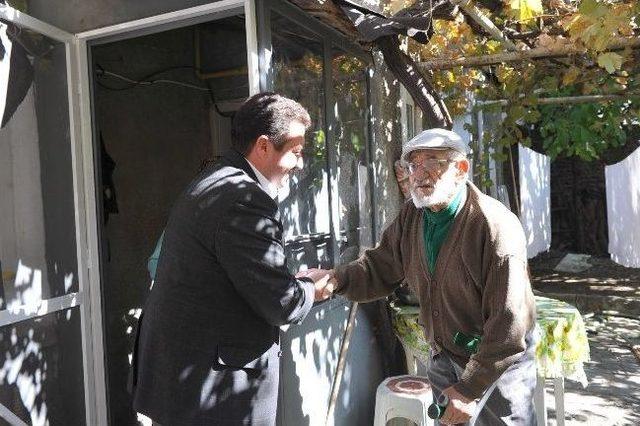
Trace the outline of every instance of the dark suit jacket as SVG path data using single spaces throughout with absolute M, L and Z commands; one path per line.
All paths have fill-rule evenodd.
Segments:
M 164 426 L 180 425 L 271 424 L 275 423 L 279 369 L 279 325 L 301 322 L 312 307 L 314 296 L 314 285 L 309 279 L 298 280 L 288 272 L 282 239 L 283 230 L 276 202 L 261 189 L 251 168 L 242 155 L 233 151 L 218 164 L 208 168 L 191 183 L 173 207 L 166 229 L 155 282 L 144 308 L 137 335 L 133 366 L 134 408 Z

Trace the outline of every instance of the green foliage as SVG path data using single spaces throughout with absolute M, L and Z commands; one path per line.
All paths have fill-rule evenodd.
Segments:
M 20 11 L 24 13 L 27 13 L 27 0 L 7 0 L 7 4 L 15 9 Z
M 557 2 L 553 0 L 504 0 L 504 10 L 493 12 L 489 17 L 495 24 L 507 26 L 514 32 L 530 32 L 539 34 L 519 45 L 522 50 L 538 47 L 553 48 L 576 47 L 581 53 L 568 57 L 537 59 L 532 61 L 512 62 L 476 68 L 457 68 L 433 71 L 434 85 L 444 97 L 452 115 L 457 116 L 469 110 L 469 99 L 490 100 L 505 100 L 507 105 L 496 106 L 504 115 L 496 129 L 487 137 L 484 146 L 491 146 L 494 159 L 507 160 L 510 147 L 518 143 L 528 146 L 532 145 L 531 135 L 541 135 L 543 148 L 552 156 L 577 156 L 586 160 L 597 159 L 608 149 L 624 144 L 628 138 L 624 129 L 628 124 L 638 120 L 638 104 L 631 95 L 626 101 L 573 104 L 542 105 L 537 102 L 541 98 L 571 96 L 640 93 L 640 52 L 629 49 L 610 51 L 611 44 L 620 40 L 632 40 L 640 35 L 640 1 L 624 0 L 584 0 L 572 2 Z M 475 33 L 459 16 L 455 21 L 435 21 L 433 28 L 434 34 L 426 47 L 410 46 L 411 55 L 418 60 L 434 58 L 453 58 L 503 52 L 503 47 L 484 35 Z M 485 174 L 481 163 L 476 172 Z
M 598 159 L 605 150 L 622 145 L 626 142 L 626 134 L 622 126 L 624 113 L 628 106 L 620 102 L 611 102 L 609 103 L 589 103 L 570 105 L 548 105 L 540 106 L 541 118 L 539 125 L 540 132 L 544 139 L 543 145 L 548 155 L 554 158 L 560 156 L 577 156 L 586 161 Z

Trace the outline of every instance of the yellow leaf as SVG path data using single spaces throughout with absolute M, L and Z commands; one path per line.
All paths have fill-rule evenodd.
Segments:
M 562 80 L 562 84 L 565 85 L 569 85 L 573 83 L 577 78 L 580 74 L 582 72 L 576 67 L 572 66 L 564 75 Z
M 543 13 L 543 9 L 542 5 L 541 0 L 510 0 L 509 5 L 512 10 L 517 12 L 516 16 L 520 21 L 524 21 L 529 20 Z
M 615 71 L 620 69 L 622 65 L 623 60 L 622 56 L 616 53 L 612 52 L 603 53 L 597 56 L 597 61 L 599 66 L 606 69 L 610 74 L 614 73 Z
M 450 83 L 454 83 L 455 81 L 455 76 L 452 71 L 447 71 L 446 73 L 447 79 Z

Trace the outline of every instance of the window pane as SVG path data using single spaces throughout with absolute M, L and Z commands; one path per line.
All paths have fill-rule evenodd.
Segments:
M 196 53 L 197 62 L 201 76 L 214 93 L 216 102 L 242 99 L 249 96 L 249 87 L 247 69 L 247 63 L 245 21 L 243 16 L 238 15 L 227 18 L 201 24 L 196 29 L 195 36 L 199 49 Z
M 312 126 L 307 132 L 304 154 L 305 168 L 290 180 L 289 187 L 282 190 L 280 197 L 285 233 L 285 238 L 318 233 L 326 233 L 330 232 L 328 193 L 328 184 L 325 129 L 323 75 L 323 53 L 322 42 L 313 34 L 296 24 L 273 12 L 272 19 L 272 39 L 274 79 L 274 90 L 299 102 L 308 110 L 312 121 Z
M 286 253 L 288 261 L 288 266 L 291 271 L 296 271 L 313 267 L 318 267 L 330 269 L 332 266 L 332 260 L 330 256 L 330 245 L 331 237 L 329 233 L 325 236 L 312 240 L 297 241 L 287 244 L 286 249 Z
M 335 49 L 332 56 L 334 98 L 335 102 L 334 109 L 337 113 L 337 127 L 336 131 L 338 168 L 337 175 L 339 189 L 338 198 L 340 214 L 340 230 L 343 238 L 340 249 L 341 263 L 357 258 L 361 247 L 371 245 L 371 212 L 370 186 L 367 164 L 366 153 L 368 142 L 366 64 L 358 58 Z
M 80 337 L 80 312 L 78 307 L 53 313 L 42 317 L 13 324 L 0 329 L 0 349 L 3 355 L 0 365 L 0 403 L 27 424 L 38 425 L 85 425 L 82 348 Z M 0 424 L 6 424 L 2 419 Z
M 78 291 L 73 186 L 66 73 L 65 45 L 34 33 L 0 23 L 3 47 L 8 54 L 0 62 L 0 74 L 9 77 L 0 84 L 0 90 L 8 90 L 4 119 L 8 120 L 0 132 L 0 308 L 37 303 L 42 300 Z M 8 119 L 9 104 L 17 105 L 15 112 Z

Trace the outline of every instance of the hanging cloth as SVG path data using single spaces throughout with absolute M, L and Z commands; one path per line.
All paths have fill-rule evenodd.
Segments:
M 18 41 L 11 35 L 15 33 L 15 26 L 10 24 L 0 23 L 0 118 L 1 116 L 0 128 L 4 128 L 24 99 L 33 81 L 33 67 L 26 51 Z
M 103 195 L 103 207 L 104 223 L 106 226 L 110 214 L 118 214 L 118 207 L 115 186 L 113 180 L 113 174 L 116 164 L 112 157 L 107 152 L 102 133 L 100 133 L 101 157 L 101 171 Z

